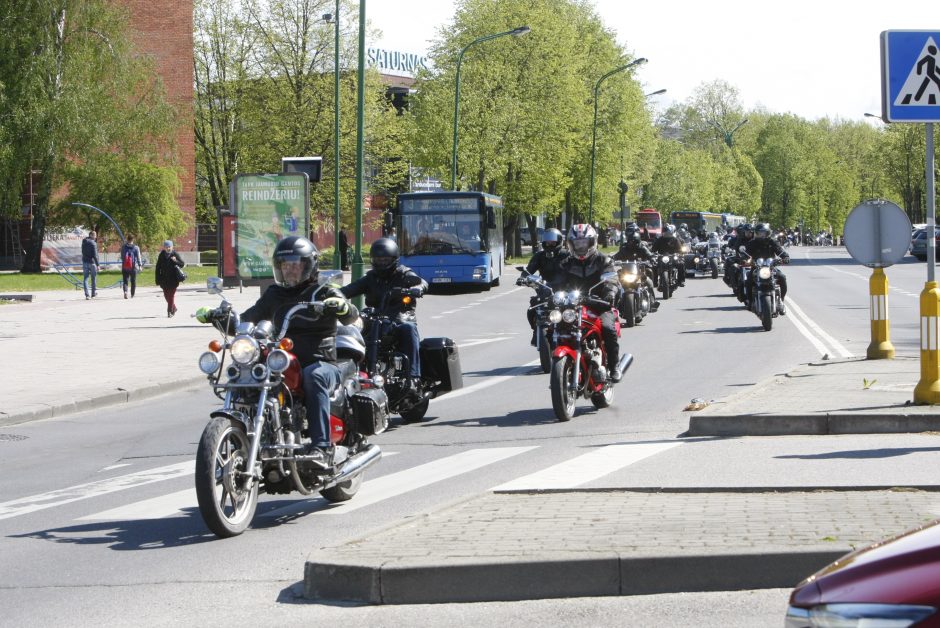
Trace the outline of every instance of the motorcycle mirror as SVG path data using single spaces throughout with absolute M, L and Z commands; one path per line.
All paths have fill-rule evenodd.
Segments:
M 618 273 L 614 272 L 609 272 L 601 275 L 601 281 L 611 283 L 616 282 L 620 279 Z
M 213 276 L 214 277 L 208 277 L 206 281 L 208 294 L 212 295 L 221 294 L 223 291 L 223 281 L 221 278 Z
M 317 281 L 318 285 L 324 285 L 333 283 L 342 284 L 343 274 L 342 270 L 323 270 L 318 273 L 318 279 Z
M 745 245 L 744 247 L 743 245 L 739 247 L 739 252 L 745 253 L 746 251 Z

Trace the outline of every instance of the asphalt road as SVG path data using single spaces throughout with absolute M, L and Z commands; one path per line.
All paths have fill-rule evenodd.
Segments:
M 931 435 L 694 439 L 682 438 L 689 416 L 682 411 L 692 398 L 718 399 L 821 356 L 863 355 L 869 341 L 867 269 L 854 264 L 842 248 L 792 249 L 794 263 L 785 269 L 790 280 L 791 310 L 764 333 L 756 317 L 741 307 L 720 280 L 693 279 L 639 327 L 623 330 L 620 349 L 634 354 L 636 361 L 616 390 L 613 407 L 598 411 L 583 399 L 572 422 L 555 422 L 546 375 L 540 373 L 524 314 L 530 290 L 514 286 L 511 278 L 490 292 L 427 295 L 418 306 L 422 336 L 452 336 L 460 347 L 465 389 L 434 401 L 424 423 L 395 427 L 374 439 L 385 453 L 354 500 L 339 506 L 297 496 L 263 496 L 252 530 L 222 542 L 208 533 L 199 516 L 192 487 L 192 463 L 200 432 L 217 400 L 202 387 L 132 405 L 6 428 L 0 438 L 0 625 L 155 625 L 198 621 L 213 624 L 250 619 L 263 625 L 280 621 L 368 621 L 369 625 L 400 625 L 422 619 L 432 625 L 480 624 L 533 625 L 540 616 L 553 625 L 622 625 L 624 616 L 663 625 L 779 626 L 786 603 L 786 591 L 378 609 L 299 603 L 296 586 L 308 553 L 499 486 L 521 488 L 660 486 L 811 486 L 934 483 L 940 439 Z M 916 355 L 918 344 L 917 297 L 925 279 L 924 264 L 911 261 L 890 269 L 892 339 L 900 355 Z

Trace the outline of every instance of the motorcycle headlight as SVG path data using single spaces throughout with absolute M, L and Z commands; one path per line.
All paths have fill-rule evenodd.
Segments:
M 934 607 L 926 606 L 857 603 L 819 605 L 808 609 L 790 606 L 787 610 L 786 627 L 827 628 L 831 627 L 860 628 L 867 626 L 887 626 L 901 628 L 914 625 L 937 612 Z
M 663 256 L 662 258 L 662 262 L 665 263 L 669 263 L 670 259 L 670 257 L 668 256 Z
M 213 352 L 205 352 L 200 357 L 198 362 L 199 368 L 202 372 L 208 375 L 215 373 L 218 369 L 219 365 L 219 357 Z
M 700 260 L 700 258 L 696 256 L 696 257 L 693 258 L 693 263 L 698 264 Z
M 761 267 L 758 271 L 758 278 L 765 280 L 770 278 L 772 273 L 771 269 L 767 267 Z
M 565 303 L 567 297 L 567 293 L 563 291 L 559 291 L 554 293 L 553 298 L 553 302 L 558 305 Z
M 564 322 L 570 324 L 576 322 L 578 314 L 575 310 L 570 309 L 562 312 L 561 317 Z
M 240 336 L 233 341 L 230 351 L 233 361 L 241 365 L 246 365 L 255 361 L 260 354 L 260 347 L 258 343 L 255 339 L 245 336 Z
M 269 353 L 266 363 L 271 372 L 277 374 L 281 373 L 288 368 L 290 361 L 289 355 L 284 350 L 277 349 Z
M 559 323 L 562 319 L 562 315 L 560 311 L 556 309 L 557 310 L 551 310 L 548 314 L 548 320 L 553 324 Z
M 682 251 L 683 253 L 687 253 L 690 251 L 690 247 L 687 245 L 683 245 L 682 247 Z
M 623 273 L 620 277 L 621 281 L 626 284 L 632 284 L 636 282 L 639 276 L 635 273 Z

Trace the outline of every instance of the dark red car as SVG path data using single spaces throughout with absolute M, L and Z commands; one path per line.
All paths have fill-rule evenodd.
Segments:
M 940 519 L 929 524 L 843 557 L 800 583 L 791 594 L 786 621 L 786 628 L 859 627 L 880 627 L 901 628 L 914 625 L 918 628 L 940 627 L 940 544 Z

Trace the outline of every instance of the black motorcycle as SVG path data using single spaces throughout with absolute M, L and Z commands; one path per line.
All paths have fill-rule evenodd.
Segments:
M 626 327 L 632 327 L 640 323 L 653 309 L 654 296 L 651 292 L 646 281 L 647 262 L 629 261 L 619 262 L 620 268 L 618 274 L 618 278 L 620 286 L 620 295 L 618 309 Z
M 543 373 L 549 373 L 551 369 L 552 348 L 548 331 L 551 325 L 548 319 L 548 313 L 552 309 L 551 300 L 553 292 L 552 288 L 538 277 L 529 273 L 523 266 L 515 267 L 523 274 L 517 281 L 517 285 L 532 287 L 536 293 L 536 303 L 529 309 L 534 311 L 535 325 L 535 346 L 539 354 L 540 366 Z
M 775 270 L 778 260 L 771 258 L 747 258 L 748 263 L 747 270 L 747 307 L 760 318 L 764 331 L 771 331 L 773 318 L 785 314 L 785 308 L 781 295 L 781 291 Z
M 410 362 L 408 356 L 400 351 L 392 331 L 395 320 L 391 316 L 379 314 L 377 309 L 368 307 L 363 309 L 360 315 L 364 322 L 366 349 L 365 369 L 374 382 L 383 387 L 387 395 L 390 412 L 401 416 L 405 422 L 420 421 L 426 415 L 431 399 L 462 387 L 462 374 L 457 344 L 451 339 L 444 337 L 425 338 L 420 341 L 419 351 L 421 376 L 409 386 Z M 397 301 L 407 305 L 420 296 L 420 290 L 413 288 L 394 288 L 383 297 L 381 311 L 389 311 L 389 306 Z
M 668 254 L 659 255 L 657 262 L 657 267 L 658 287 L 663 299 L 669 299 L 675 291 L 678 286 L 678 267 L 676 255 Z

